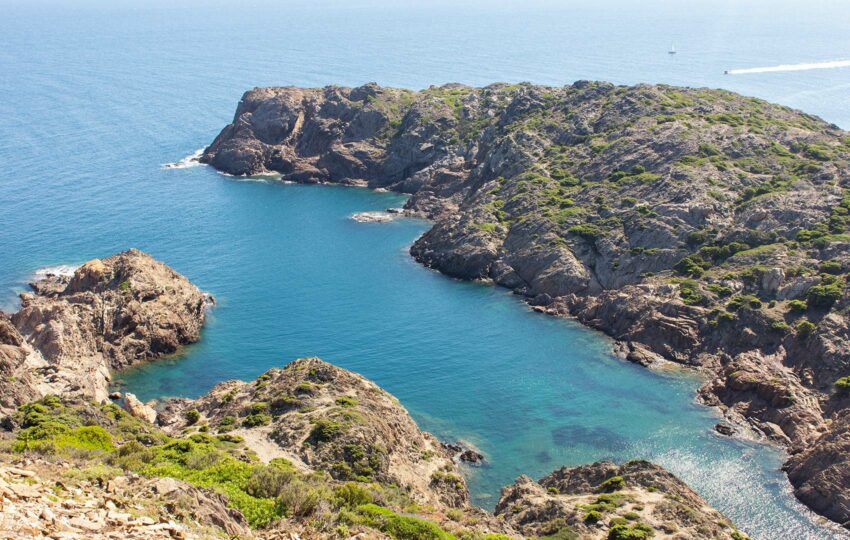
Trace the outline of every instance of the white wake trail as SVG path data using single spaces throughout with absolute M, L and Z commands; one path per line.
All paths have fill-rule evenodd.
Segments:
M 782 72 L 801 71 L 820 69 L 832 69 L 837 68 L 850 67 L 850 60 L 842 60 L 838 61 L 833 61 L 813 63 L 792 64 L 762 67 L 728 70 L 724 73 L 732 75 L 760 73 Z

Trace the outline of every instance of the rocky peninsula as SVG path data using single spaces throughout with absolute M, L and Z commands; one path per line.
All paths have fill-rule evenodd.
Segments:
M 653 85 L 624 86 L 582 81 L 566 87 L 497 84 L 481 88 L 452 84 L 416 92 L 369 84 L 356 88 L 257 88 L 244 94 L 234 117 L 200 158 L 224 173 L 239 175 L 275 173 L 292 182 L 327 182 L 383 188 L 411 194 L 406 211 L 433 219 L 435 225 L 410 248 L 415 259 L 455 278 L 488 280 L 514 290 L 540 311 L 575 318 L 614 337 L 624 358 L 646 365 L 667 360 L 700 369 L 710 378 L 698 394 L 705 403 L 719 407 L 731 422 L 719 427 L 723 432 L 766 437 L 789 449 L 788 473 L 800 500 L 838 523 L 850 524 L 850 477 L 848 411 L 850 388 L 850 331 L 846 285 L 850 259 L 850 134 L 811 115 L 726 91 Z
M 104 259 L 94 259 L 81 266 L 70 276 L 50 275 L 31 284 L 33 292 L 21 294 L 21 310 L 10 316 L 0 314 L 0 413 L 11 413 L 19 406 L 48 395 L 84 398 L 98 402 L 106 400 L 113 371 L 176 352 L 181 346 L 198 341 L 205 318 L 205 310 L 213 298 L 203 293 L 183 276 L 139 250 L 132 249 Z
M 223 538 L 264 539 L 325 538 L 464 539 L 498 540 L 543 536 L 566 539 L 713 538 L 739 540 L 747 537 L 678 479 L 657 466 L 645 462 L 605 463 L 555 471 L 537 484 L 524 476 L 502 491 L 495 515 L 471 506 L 464 477 L 450 451 L 418 427 L 395 398 L 365 378 L 311 357 L 268 371 L 252 382 L 226 381 L 198 400 L 175 399 L 160 404 L 157 424 L 135 417 L 112 403 L 96 403 L 80 398 L 48 396 L 20 407 L 13 416 L 16 428 L 0 435 L 0 530 L 35 538 Z

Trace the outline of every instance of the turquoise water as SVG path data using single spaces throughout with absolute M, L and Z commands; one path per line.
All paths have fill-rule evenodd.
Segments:
M 714 413 L 692 403 L 698 381 L 684 373 L 657 374 L 613 359 L 607 339 L 572 323 L 535 314 L 502 289 L 453 281 L 413 263 L 406 248 L 429 225 L 411 220 L 363 225 L 348 219 L 352 213 L 401 205 L 401 196 L 351 188 L 283 185 L 226 178 L 207 168 L 162 169 L 208 143 L 230 118 L 241 93 L 254 84 L 360 84 L 366 81 L 417 88 L 450 80 L 482 85 L 496 80 L 562 84 L 581 79 L 719 86 L 795 106 L 850 128 L 850 69 L 723 77 L 724 69 L 850 58 L 850 8 L 836 2 L 723 2 L 559 3 L 349 3 L 342 5 L 257 2 L 238 8 L 228 3 L 86 2 L 0 2 L 0 305 L 14 309 L 16 295 L 37 268 L 81 262 L 135 245 L 162 259 L 219 299 L 201 341 L 179 358 L 126 374 L 127 385 L 144 398 L 199 395 L 224 378 L 249 378 L 298 356 L 317 355 L 370 377 L 400 398 L 423 427 L 446 439 L 462 438 L 485 452 L 490 466 L 469 471 L 474 500 L 491 508 L 501 486 L 523 473 L 538 477 L 559 466 L 605 458 L 649 457 L 672 469 L 755 538 L 827 538 L 841 535 L 819 526 L 793 498 L 780 468 L 782 454 L 768 447 L 713 436 Z M 672 41 L 680 54 L 665 54 Z

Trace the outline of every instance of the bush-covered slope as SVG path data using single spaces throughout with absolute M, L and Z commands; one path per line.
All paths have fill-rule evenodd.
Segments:
M 700 393 L 705 402 L 722 407 L 729 418 L 799 452 L 828 435 L 831 421 L 847 411 L 833 385 L 850 374 L 846 284 L 850 265 L 850 134 L 811 115 L 726 91 L 651 85 L 628 87 L 581 81 L 565 87 L 496 84 L 481 89 L 452 84 L 416 92 L 369 85 L 357 88 L 257 88 L 245 94 L 232 121 L 204 153 L 202 161 L 230 174 L 278 173 L 286 180 L 366 185 L 412 193 L 406 209 L 435 219 L 435 224 L 410 250 L 416 259 L 453 277 L 491 280 L 526 296 L 537 309 L 574 317 L 617 338 L 624 357 L 646 364 L 662 359 L 703 367 L 713 376 Z M 837 499 L 825 514 L 841 523 L 850 520 L 850 506 Z M 791 480 L 820 477 L 817 461 L 810 460 Z

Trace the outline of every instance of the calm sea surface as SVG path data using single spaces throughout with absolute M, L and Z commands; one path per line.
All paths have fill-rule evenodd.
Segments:
M 453 81 L 475 84 L 527 81 L 560 85 L 583 79 L 722 87 L 800 108 L 850 128 L 850 68 L 723 76 L 726 69 L 850 59 L 850 6 L 845 2 L 718 1 L 568 2 L 349 2 L 345 3 L 229 2 L 57 2 L 0 0 L 0 306 L 14 310 L 17 295 L 38 268 L 78 264 L 134 245 L 165 261 L 219 299 L 201 341 L 180 357 L 128 373 L 124 380 L 140 397 L 196 396 L 229 377 L 248 379 L 299 356 L 316 355 L 370 377 L 397 396 L 422 426 L 444 439 L 465 439 L 485 452 L 489 466 L 468 471 L 475 501 L 493 507 L 500 487 L 521 474 L 539 477 L 557 467 L 603 459 L 650 458 L 670 468 L 756 539 L 838 538 L 841 533 L 825 528 L 793 498 L 776 449 L 717 437 L 711 432 L 717 416 L 692 402 L 699 381 L 685 373 L 657 374 L 614 359 L 607 339 L 570 322 L 536 315 L 502 289 L 450 280 L 411 262 L 406 249 L 429 224 L 411 220 L 363 225 L 350 220 L 351 213 L 402 205 L 403 197 L 351 188 L 283 185 L 224 177 L 207 168 L 162 169 L 207 144 L 230 118 L 243 91 L 256 85 L 357 85 L 370 81 L 413 88 Z

